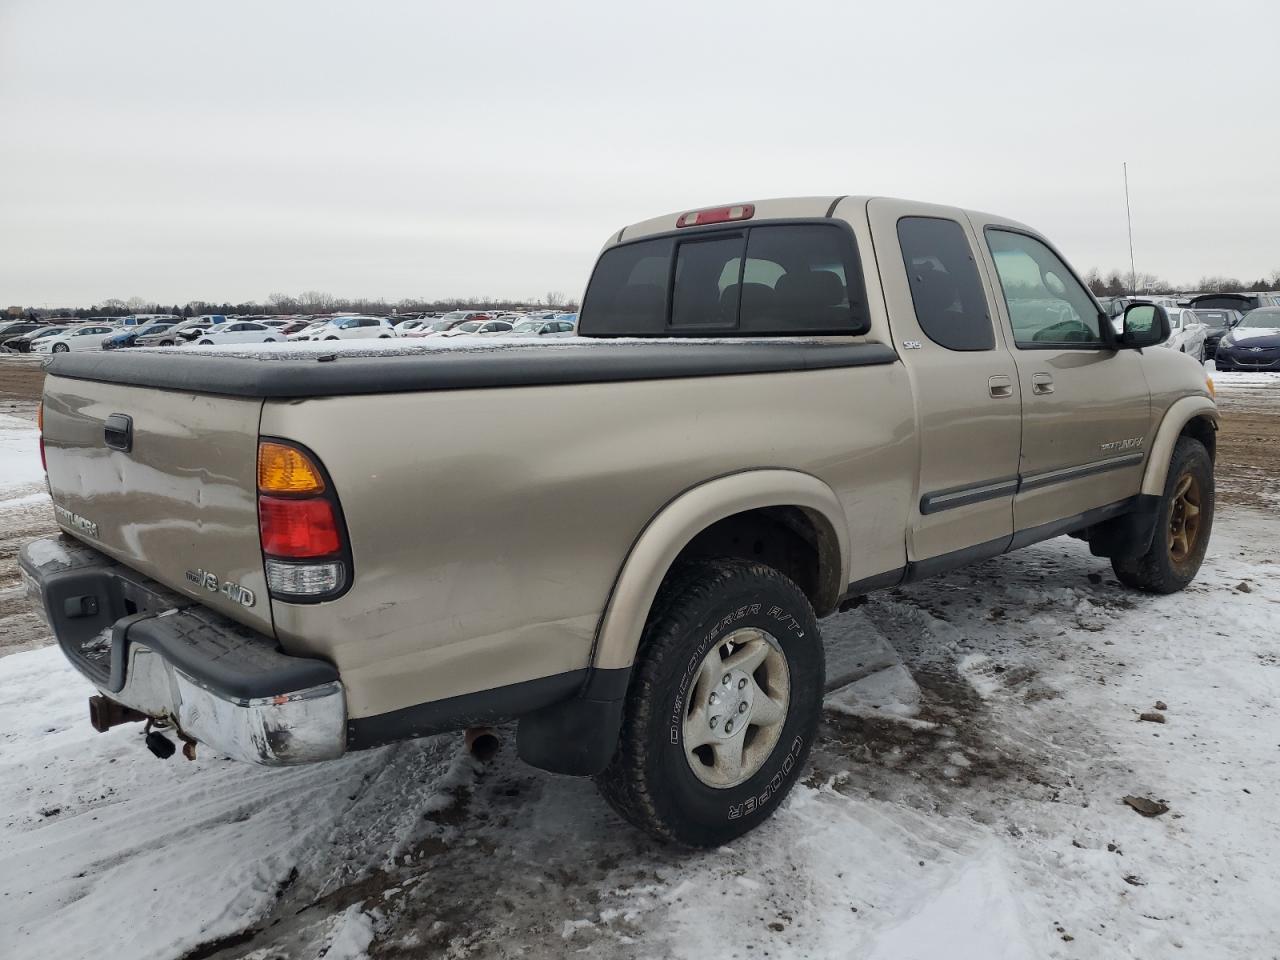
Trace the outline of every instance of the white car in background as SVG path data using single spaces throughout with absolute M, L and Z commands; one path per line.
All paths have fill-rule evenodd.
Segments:
M 1203 363 L 1205 359 L 1205 345 L 1209 327 L 1196 314 L 1195 310 L 1183 308 L 1167 309 L 1170 325 L 1170 336 L 1161 346 L 1181 352 L 1193 357 Z
M 384 318 L 357 315 L 339 317 L 301 331 L 289 339 L 296 341 L 309 340 L 313 341 L 382 338 L 390 338 L 396 335 L 394 327 Z
M 508 337 L 572 337 L 576 334 L 575 325 L 572 321 L 555 319 L 526 319 L 516 323 Z
M 101 349 L 102 341 L 107 337 L 119 332 L 121 328 L 117 326 L 95 325 L 76 326 L 57 336 L 46 337 L 32 342 L 32 353 L 52 353 L 75 352 Z
M 489 337 L 506 335 L 512 332 L 514 325 L 507 321 L 497 320 L 489 320 L 485 321 L 471 320 L 462 323 L 438 335 L 447 338 L 466 336 L 474 336 Z
M 285 339 L 278 329 L 255 321 L 228 321 L 210 327 L 189 343 L 202 346 L 236 343 L 249 343 L 278 342 Z

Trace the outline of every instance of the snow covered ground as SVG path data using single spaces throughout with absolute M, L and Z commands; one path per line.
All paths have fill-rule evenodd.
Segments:
M 617 820 L 585 781 L 551 777 L 519 764 L 509 741 L 488 765 L 471 760 L 456 735 L 397 745 L 316 767 L 276 770 L 248 767 L 202 753 L 196 762 L 156 760 L 142 748 L 137 726 L 95 735 L 85 717 L 89 688 L 51 647 L 0 658 L 0 955 L 7 960 L 117 956 L 132 958 L 415 957 L 839 957 L 890 960 L 1028 958 L 1275 958 L 1280 947 L 1280 518 L 1272 511 L 1223 503 L 1202 575 L 1185 593 L 1160 599 L 1129 593 L 1077 540 L 1059 539 L 929 582 L 879 594 L 823 623 L 835 674 L 850 681 L 828 696 L 825 727 L 808 776 L 770 823 L 727 848 L 698 855 L 661 848 Z M 1280 415 L 1280 379 L 1224 377 L 1224 393 Z M 0 423 L 0 452 L 29 471 L 30 427 Z M 0 524 L 7 498 L 31 496 L 29 478 L 0 482 Z M 1275 502 L 1280 477 L 1250 478 L 1265 490 L 1248 504 Z M 1166 803 L 1167 813 L 1147 818 L 1123 798 Z

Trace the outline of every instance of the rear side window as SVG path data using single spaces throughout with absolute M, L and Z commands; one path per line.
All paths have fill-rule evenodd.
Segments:
M 750 232 L 741 282 L 740 332 L 747 334 L 768 333 L 854 333 L 858 328 L 850 295 L 851 288 L 861 293 L 861 282 L 851 286 L 849 278 L 858 274 L 852 262 L 849 237 L 840 228 L 818 225 L 782 225 L 756 228 Z M 866 317 L 859 308 L 858 317 Z
M 664 238 L 623 245 L 606 250 L 598 262 L 584 299 L 582 314 L 583 330 L 599 336 L 662 336 L 665 330 L 667 307 L 666 300 L 674 238 Z
M 792 223 L 700 232 L 694 236 L 662 237 L 610 248 L 598 260 L 579 319 L 578 332 L 582 336 L 777 335 L 863 334 L 869 327 L 861 278 L 851 232 L 833 223 Z
M 960 224 L 946 218 L 906 217 L 898 221 L 897 230 L 917 320 L 924 333 L 934 342 L 950 350 L 963 351 L 981 351 L 995 349 L 994 333 L 988 305 L 970 245 Z

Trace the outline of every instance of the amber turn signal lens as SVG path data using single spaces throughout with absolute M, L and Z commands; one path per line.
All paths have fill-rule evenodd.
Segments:
M 295 448 L 279 443 L 264 441 L 259 444 L 257 468 L 257 483 L 260 491 L 270 493 L 313 494 L 324 492 L 325 485 L 320 471 L 305 454 Z

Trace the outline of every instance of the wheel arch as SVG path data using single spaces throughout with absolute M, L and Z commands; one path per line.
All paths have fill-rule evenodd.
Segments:
M 738 556 L 780 566 L 805 592 L 819 617 L 834 608 L 846 585 L 849 562 L 849 534 L 843 507 L 828 484 L 811 475 L 791 470 L 766 469 L 745 471 L 716 478 L 689 489 L 669 502 L 649 521 L 632 546 L 620 570 L 598 626 L 591 666 L 602 669 L 628 668 L 633 661 L 647 617 L 664 578 L 681 558 L 700 556 Z
M 1202 442 L 1208 451 L 1211 459 L 1216 459 L 1216 434 L 1219 422 L 1219 412 L 1213 400 L 1205 396 L 1190 396 L 1181 398 L 1171 405 L 1161 422 L 1151 446 L 1141 490 L 1143 494 L 1162 496 L 1174 447 L 1180 437 L 1189 436 Z

